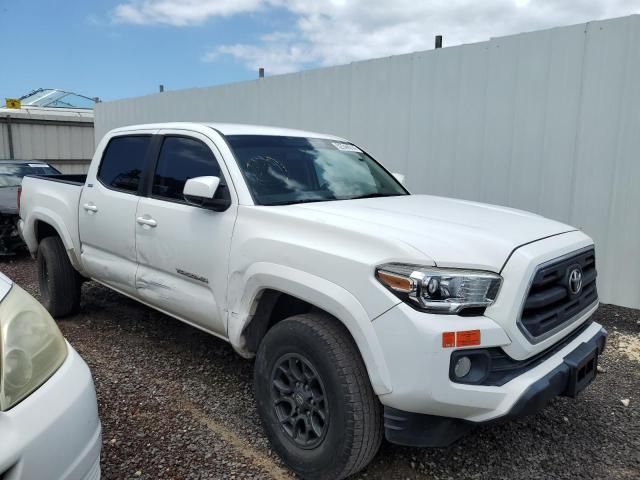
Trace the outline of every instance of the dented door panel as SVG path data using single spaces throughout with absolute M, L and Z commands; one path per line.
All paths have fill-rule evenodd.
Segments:
M 226 335 L 224 304 L 227 280 L 228 255 L 236 210 L 235 205 L 222 213 L 184 204 L 151 198 L 142 198 L 138 205 L 137 218 L 142 217 L 155 220 L 156 227 L 136 223 L 136 239 L 138 270 L 136 277 L 136 289 L 141 299 L 165 311 L 220 335 Z

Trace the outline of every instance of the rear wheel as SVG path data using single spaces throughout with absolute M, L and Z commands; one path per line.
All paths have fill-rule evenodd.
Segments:
M 59 237 L 47 237 L 40 241 L 37 257 L 37 265 L 41 302 L 53 317 L 62 317 L 74 314 L 79 310 L 80 302 L 81 278 L 71 264 L 63 244 Z
M 254 380 L 258 409 L 268 436 L 274 448 L 289 467 L 304 479 L 342 479 L 365 467 L 378 451 L 383 435 L 381 406 L 370 384 L 366 370 L 358 350 L 346 328 L 333 317 L 318 312 L 291 317 L 278 323 L 267 334 L 261 344 L 256 359 Z

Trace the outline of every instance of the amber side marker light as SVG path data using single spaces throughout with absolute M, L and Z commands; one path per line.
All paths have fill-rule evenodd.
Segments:
M 458 347 L 475 346 L 480 345 L 480 330 L 471 330 L 467 331 L 458 331 L 456 335 L 456 346 Z
M 405 293 L 409 293 L 413 290 L 413 286 L 411 281 L 409 278 L 398 275 L 380 270 L 376 272 L 377 278 L 385 285 L 390 288 L 396 291 Z
M 477 346 L 481 343 L 481 330 L 467 330 L 469 331 L 447 332 L 442 332 L 442 348 Z
M 443 332 L 442 337 L 442 347 L 445 348 L 450 348 L 455 347 L 456 333 L 454 332 Z

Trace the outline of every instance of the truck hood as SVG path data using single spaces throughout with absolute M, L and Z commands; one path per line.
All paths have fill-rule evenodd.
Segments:
M 572 227 L 534 214 L 514 209 L 468 201 L 425 195 L 404 196 L 299 204 L 290 207 L 304 210 L 307 218 L 363 233 L 408 244 L 428 257 L 438 266 L 475 268 L 499 272 L 512 252 L 520 246 L 541 239 L 567 232 L 577 230 Z

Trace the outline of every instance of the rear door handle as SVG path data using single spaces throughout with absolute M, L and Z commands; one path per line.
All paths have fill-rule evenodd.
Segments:
M 137 223 L 143 226 L 147 226 L 153 228 L 157 226 L 157 222 L 154 219 L 150 218 L 141 217 L 137 217 Z
M 86 202 L 83 206 L 84 210 L 88 212 L 94 212 L 94 213 L 98 211 L 98 207 L 93 204 L 87 203 Z

